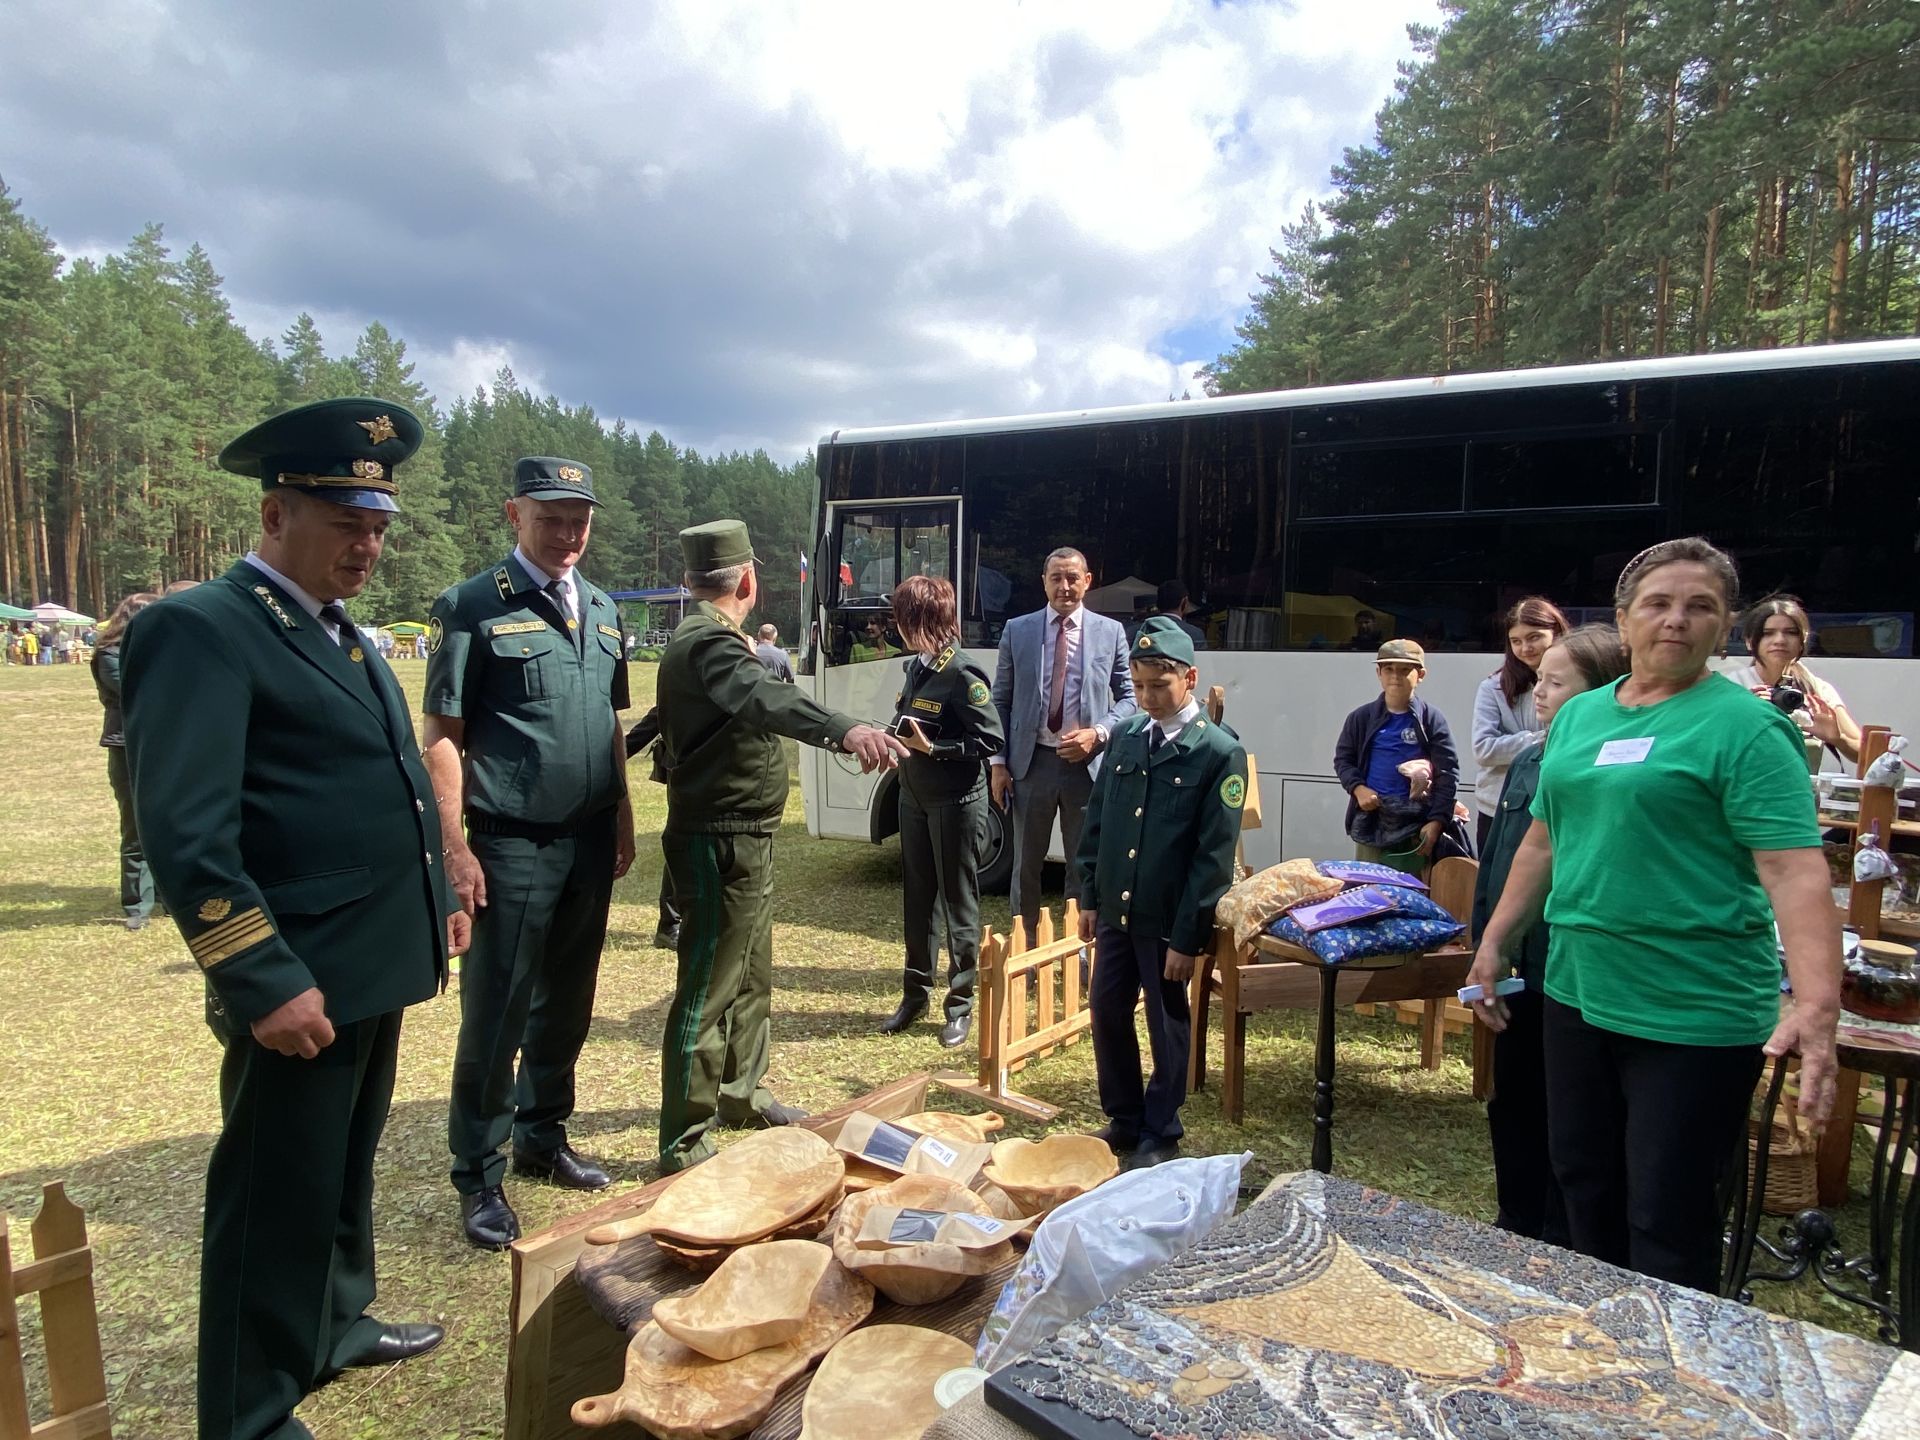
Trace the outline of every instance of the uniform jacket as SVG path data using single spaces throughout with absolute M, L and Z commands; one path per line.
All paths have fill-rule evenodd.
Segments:
M 627 670 L 620 619 L 612 601 L 576 571 L 573 577 L 581 615 L 577 630 L 570 628 L 555 601 L 541 591 L 545 582 L 510 554 L 501 564 L 447 589 L 431 607 L 424 713 L 463 720 L 465 807 L 471 811 L 534 825 L 575 826 L 619 803 L 624 785 L 614 757 L 617 711 L 628 705 Z
M 214 1025 L 234 1035 L 316 984 L 334 1024 L 371 1018 L 431 997 L 445 974 L 445 918 L 457 907 L 446 884 L 434 793 L 419 752 L 408 705 L 390 669 L 365 638 L 355 663 L 293 599 L 244 560 L 219 579 L 144 608 L 128 627 L 122 674 L 136 820 L 158 890 L 206 978 Z
M 917 720 L 931 743 L 931 754 L 910 753 L 900 764 L 901 791 L 923 807 L 965 800 L 981 788 L 987 762 L 1003 748 L 1004 740 L 998 708 L 992 703 L 991 688 L 984 669 L 965 652 L 949 644 L 927 665 L 917 656 L 907 662 L 904 685 L 896 700 L 896 716 Z
M 1009 620 L 1000 638 L 996 672 L 990 691 L 1008 741 L 1005 751 L 1010 771 L 1016 782 L 1027 774 L 1039 734 L 1046 724 L 1045 695 L 1052 655 L 1045 652 L 1046 621 L 1051 609 L 1046 608 Z M 1117 621 L 1082 608 L 1083 625 L 1077 655 L 1081 674 L 1079 695 L 1089 724 L 1105 728 L 1110 740 L 1120 722 L 1137 711 L 1129 665 L 1129 649 L 1125 628 Z M 1103 757 L 1095 755 L 1089 769 L 1097 773 Z
M 121 675 L 122 658 L 120 640 L 97 649 L 93 653 L 90 666 L 98 697 L 104 709 L 103 727 L 99 743 L 101 747 L 116 747 L 125 745 Z
M 1439 820 L 1444 825 L 1452 819 L 1459 774 L 1458 757 L 1445 716 L 1415 694 L 1409 703 L 1419 736 L 1423 755 L 1432 761 L 1432 783 L 1427 798 L 1427 820 Z M 1349 834 L 1360 811 L 1352 792 L 1365 782 L 1374 738 L 1389 713 L 1384 698 L 1377 695 L 1374 700 L 1351 711 L 1344 721 L 1334 754 L 1335 775 L 1350 797 L 1344 826 Z
M 1231 884 L 1248 775 L 1247 755 L 1232 731 L 1197 714 L 1175 739 L 1150 752 L 1151 716 L 1132 716 L 1110 739 L 1106 764 L 1096 779 L 1086 812 L 1078 855 L 1082 911 L 1095 911 L 1104 922 L 1133 934 L 1164 938 L 1175 951 L 1197 955 L 1211 943 L 1214 907 Z
M 1544 741 L 1537 741 L 1511 764 L 1479 865 L 1472 914 L 1472 933 L 1476 943 L 1500 898 L 1518 850 L 1533 822 L 1531 808 L 1538 786 Z M 1530 991 L 1538 992 L 1544 977 L 1550 930 L 1543 919 L 1526 932 L 1514 957 L 1516 970 L 1527 979 Z
M 789 788 L 787 761 L 779 736 L 826 748 L 836 748 L 857 721 L 822 707 L 797 686 L 774 679 L 759 661 L 752 639 L 710 602 L 700 601 L 676 629 L 662 657 L 657 684 L 660 736 L 656 753 L 668 785 L 668 830 L 684 833 L 771 833 L 778 828 Z

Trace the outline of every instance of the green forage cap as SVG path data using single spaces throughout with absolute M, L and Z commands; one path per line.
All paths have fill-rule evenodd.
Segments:
M 721 570 L 749 563 L 755 559 L 746 523 L 736 519 L 722 519 L 683 529 L 679 534 L 685 571 L 698 574 Z
M 579 462 L 558 457 L 526 457 L 516 461 L 514 496 L 546 500 L 583 499 L 594 505 L 599 504 L 593 488 L 591 469 Z
M 418 449 L 424 434 L 421 422 L 404 407 L 378 398 L 359 397 L 320 401 L 283 412 L 245 432 L 222 450 L 217 461 L 227 471 L 260 480 L 264 492 L 282 488 L 296 489 L 333 503 L 388 512 L 397 511 L 395 469 Z
M 1129 659 L 1165 658 L 1190 667 L 1194 665 L 1194 651 L 1192 639 L 1173 616 L 1161 615 L 1146 619 L 1137 633 Z

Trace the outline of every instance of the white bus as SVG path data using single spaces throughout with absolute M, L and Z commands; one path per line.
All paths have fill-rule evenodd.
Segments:
M 948 577 L 958 590 L 964 645 L 990 668 L 1005 620 L 1040 607 L 1043 557 L 1058 545 L 1082 550 L 1095 573 L 1090 608 L 1130 619 L 1137 598 L 1171 577 L 1187 583 L 1209 642 L 1198 658 L 1202 686 L 1224 685 L 1227 717 L 1256 761 L 1266 825 L 1246 838 L 1249 862 L 1350 854 L 1331 754 L 1344 714 L 1377 693 L 1371 654 L 1351 650 L 1357 612 L 1370 610 L 1381 633 L 1419 639 L 1430 657 L 1422 694 L 1449 718 L 1461 753 L 1463 795 L 1474 779 L 1469 730 L 1475 687 L 1499 665 L 1504 611 L 1524 594 L 1545 594 L 1578 619 L 1611 618 L 1612 585 L 1625 559 L 1658 539 L 1701 532 L 1734 554 L 1747 598 L 1788 590 L 1804 600 L 1818 629 L 1814 670 L 1839 689 L 1856 718 L 1920 738 L 1920 661 L 1914 658 L 1920 546 L 1920 339 L 1412 379 L 1077 412 L 839 431 L 822 438 L 802 684 L 835 710 L 882 721 L 891 715 L 902 668 L 886 600 L 898 579 L 918 572 Z M 895 781 L 862 775 L 850 758 L 803 747 L 800 761 L 809 833 L 879 842 L 897 831 Z M 1003 882 L 1009 858 L 998 828 L 987 876 Z

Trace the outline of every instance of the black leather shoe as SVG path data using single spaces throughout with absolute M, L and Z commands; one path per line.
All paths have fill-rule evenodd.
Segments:
M 902 1033 L 919 1020 L 927 1011 L 926 1001 L 915 1001 L 903 1000 L 893 1014 L 880 1027 L 880 1033 L 890 1035 Z
M 376 1336 L 354 1355 L 342 1361 L 344 1368 L 363 1368 L 382 1367 L 420 1356 L 436 1348 L 445 1337 L 444 1327 L 429 1323 L 382 1323 Z
M 971 1016 L 969 1012 L 948 1019 L 939 1031 L 939 1042 L 942 1047 L 950 1049 L 959 1047 L 965 1043 L 969 1035 L 971 1026 Z
M 755 1118 L 763 1128 L 783 1127 L 807 1118 L 808 1111 L 773 1100 L 765 1110 L 757 1112 Z
M 1165 1141 L 1143 1140 L 1133 1152 L 1121 1160 L 1121 1169 L 1128 1172 L 1152 1167 L 1179 1157 L 1180 1151 L 1178 1141 Z
M 611 1177 L 602 1166 L 575 1151 L 570 1145 L 564 1143 L 555 1150 L 541 1155 L 515 1149 L 512 1158 L 513 1173 L 549 1181 L 560 1188 L 589 1191 L 605 1188 L 612 1183 Z
M 662 927 L 657 929 L 653 941 L 653 948 L 667 950 L 677 950 L 680 936 L 679 926 L 673 927 Z
M 463 1230 L 468 1241 L 476 1247 L 489 1250 L 502 1250 L 522 1234 L 517 1217 L 506 1199 L 503 1188 L 496 1186 L 460 1196 Z
M 1115 1126 L 1112 1121 L 1093 1133 L 1092 1137 L 1105 1143 L 1115 1155 L 1124 1157 L 1132 1154 L 1139 1147 L 1139 1137 L 1136 1131 Z

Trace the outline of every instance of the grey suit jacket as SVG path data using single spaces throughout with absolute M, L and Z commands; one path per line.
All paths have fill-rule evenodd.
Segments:
M 1010 620 L 1000 638 L 992 695 L 1007 739 L 1006 759 L 1014 780 L 1023 780 L 1030 766 L 1038 735 L 1043 728 L 1048 656 L 1044 655 L 1045 623 L 1049 610 L 1045 608 Z M 1082 609 L 1084 624 L 1078 649 L 1081 701 L 1091 723 L 1111 734 L 1120 722 L 1137 711 L 1129 665 L 1129 644 L 1121 622 Z M 1096 755 L 1089 768 L 1097 774 L 1101 756 Z

